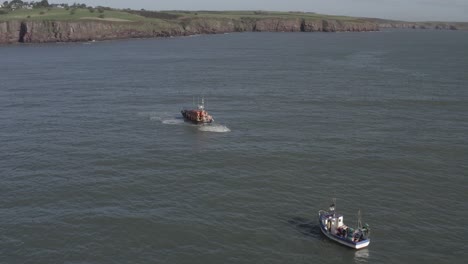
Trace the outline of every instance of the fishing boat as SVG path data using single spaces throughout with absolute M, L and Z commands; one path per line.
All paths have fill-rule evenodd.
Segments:
M 367 247 L 370 243 L 369 234 L 370 236 L 370 230 L 369 225 L 365 224 L 363 227 L 361 221 L 360 211 L 358 211 L 358 219 L 357 228 L 348 227 L 348 226 L 344 224 L 343 215 L 336 213 L 335 209 L 336 199 L 333 199 L 333 204 L 330 206 L 329 211 L 320 210 L 318 213 L 319 222 L 322 233 L 330 239 L 341 244 L 355 249 L 359 249 Z
M 212 123 L 214 120 L 212 116 L 208 114 L 209 113 L 205 110 L 204 99 L 203 97 L 200 104 L 199 102 L 198 105 L 196 109 L 191 109 L 185 108 L 181 110 L 181 113 L 185 120 L 192 122 L 196 124 L 201 124 Z

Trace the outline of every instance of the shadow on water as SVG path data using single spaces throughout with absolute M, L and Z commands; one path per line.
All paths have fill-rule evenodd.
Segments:
M 323 239 L 323 237 L 321 233 L 319 225 L 317 224 L 312 220 L 306 218 L 300 217 L 294 217 L 288 220 L 289 224 L 294 226 L 298 231 L 307 236 L 310 236 L 319 239 Z

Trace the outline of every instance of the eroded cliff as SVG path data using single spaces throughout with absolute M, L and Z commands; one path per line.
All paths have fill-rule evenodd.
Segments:
M 116 39 L 179 36 L 198 34 L 211 34 L 233 32 L 258 31 L 267 32 L 311 32 L 320 31 L 327 32 L 350 31 L 375 31 L 379 29 L 378 23 L 360 22 L 349 22 L 337 20 L 310 19 L 294 18 L 296 19 L 274 18 L 253 19 L 249 18 L 232 19 L 226 18 L 201 18 L 182 20 L 176 22 L 166 21 L 158 23 L 144 22 L 128 22 L 91 20 L 83 21 L 37 21 L 19 20 L 0 22 L 0 43 L 13 43 L 18 42 L 31 43 L 54 42 L 67 42 Z

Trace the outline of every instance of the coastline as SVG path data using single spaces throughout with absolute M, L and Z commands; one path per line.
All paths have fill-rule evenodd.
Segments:
M 237 20 L 231 19 L 194 19 L 187 23 L 169 23 L 163 26 L 150 23 L 97 21 L 93 20 L 81 21 L 23 21 L 19 20 L 0 22 L 0 43 L 9 44 L 17 42 L 24 43 L 67 42 L 78 42 L 94 40 L 104 40 L 138 38 L 175 37 L 202 34 L 215 34 L 239 32 L 344 32 L 379 31 L 378 25 L 371 23 L 357 23 L 353 22 L 345 23 L 335 20 L 316 20 L 269 18 L 251 21 L 244 19 Z
M 9 19 L 0 20 L 0 44 L 33 43 L 81 42 L 141 38 L 175 37 L 206 34 L 217 34 L 239 32 L 365 32 L 391 28 L 426 29 L 451 30 L 468 29 L 468 23 L 424 22 L 408 22 L 377 19 L 332 16 L 295 12 L 264 12 L 260 13 L 252 11 L 224 12 L 218 12 L 202 11 L 198 12 L 176 11 L 171 12 L 131 11 L 106 11 L 106 18 L 90 17 L 88 11 L 82 11 L 82 17 L 67 17 L 68 13 L 64 13 L 59 16 L 39 16 L 24 18 L 13 16 Z

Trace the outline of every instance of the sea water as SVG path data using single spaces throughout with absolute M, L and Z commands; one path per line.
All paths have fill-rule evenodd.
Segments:
M 110 41 L 90 43 L 17 45 L 0 47 L 0 263 L 354 263 L 463 263 L 466 259 L 468 162 L 468 34 L 455 31 L 384 31 L 363 33 L 242 33 L 181 38 Z M 366 250 L 354 251 L 328 240 L 319 232 L 317 210 L 327 209 L 333 197 L 337 197 L 337 210 L 344 215 L 345 224 L 355 226 L 358 208 L 371 228 L 371 244 Z M 179 109 L 192 105 L 193 98 L 204 96 L 206 108 L 216 121 L 212 125 L 198 126 L 183 121 Z

